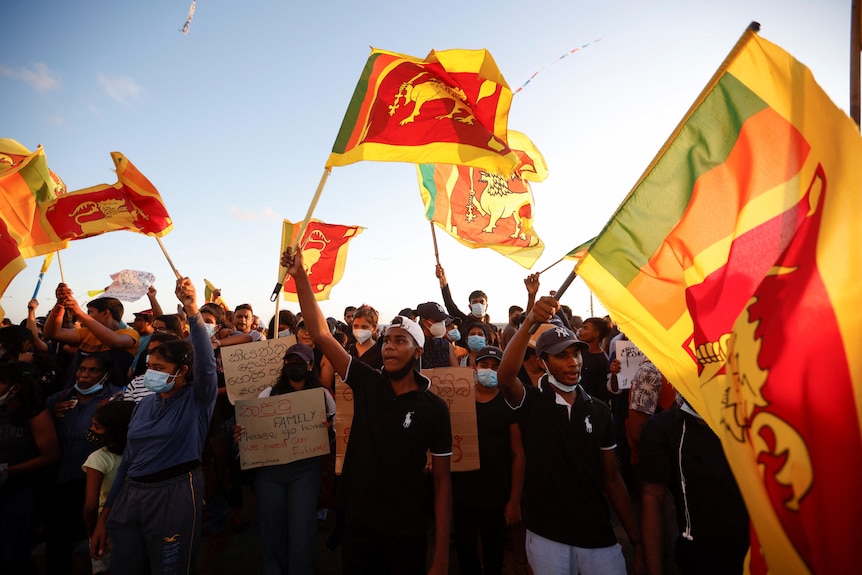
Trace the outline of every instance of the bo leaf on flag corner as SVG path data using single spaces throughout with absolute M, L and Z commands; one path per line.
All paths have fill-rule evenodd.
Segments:
M 312 218 L 306 227 L 298 247 L 302 254 L 304 267 L 311 283 L 316 301 L 328 300 L 330 291 L 342 279 L 346 264 L 348 243 L 363 231 L 364 227 L 352 225 L 329 224 Z M 295 223 L 285 219 L 283 223 L 282 237 L 280 254 L 293 244 L 300 230 L 301 222 Z M 285 301 L 298 302 L 295 283 L 291 281 L 285 281 L 283 288 Z M 287 269 L 280 267 L 279 278 L 285 277 Z

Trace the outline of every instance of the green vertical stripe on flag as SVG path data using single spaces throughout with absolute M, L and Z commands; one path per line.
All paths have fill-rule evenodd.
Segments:
M 645 174 L 640 183 L 629 195 L 588 252 L 623 285 L 628 285 L 673 230 L 687 209 L 696 181 L 703 174 L 724 163 L 736 143 L 742 126 L 748 118 L 767 107 L 766 103 L 741 82 L 726 72 L 716 86 L 693 113 L 649 173 Z
M 421 184 L 428 193 L 430 197 L 426 210 L 425 217 L 430 221 L 434 220 L 438 190 L 434 180 L 435 168 L 435 164 L 419 164 L 418 169 L 420 176 Z
M 355 130 L 364 128 L 364 122 L 359 116 L 361 110 L 364 102 L 368 95 L 370 86 L 370 82 L 376 60 L 382 55 L 378 53 L 374 53 L 368 59 L 356 87 L 343 119 L 340 129 L 332 149 L 332 153 L 343 154 L 346 150 L 351 137 Z M 363 125 L 359 126 L 357 125 L 361 120 Z

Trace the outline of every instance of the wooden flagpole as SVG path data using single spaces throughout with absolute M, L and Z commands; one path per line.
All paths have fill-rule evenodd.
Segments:
M 182 276 L 174 265 L 163 244 L 160 238 L 156 236 L 156 239 L 171 268 L 175 274 L 177 279 L 182 279 Z
M 440 265 L 439 253 L 436 235 L 435 227 L 433 222 L 429 222 L 431 226 L 431 230 L 434 248 L 434 253 L 437 265 Z
M 540 275 L 558 264 L 564 260 L 566 256 L 564 256 L 558 260 L 538 273 Z
M 305 217 L 291 247 L 295 250 L 300 242 L 303 235 L 324 188 L 329 175 L 332 172 L 330 167 L 325 168 L 315 193 L 310 204 Z M 270 301 L 275 302 L 288 276 L 286 271 L 280 282 L 277 283 L 271 295 Z
M 65 278 L 63 269 L 62 262 L 60 255 L 60 251 L 59 250 L 55 253 L 57 254 L 58 264 L 61 276 L 61 283 L 65 283 Z

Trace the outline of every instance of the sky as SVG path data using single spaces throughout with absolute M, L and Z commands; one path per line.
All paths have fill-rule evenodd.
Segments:
M 513 91 L 540 72 L 513 100 L 508 127 L 525 133 L 545 156 L 551 176 L 534 186 L 534 229 L 547 247 L 532 271 L 542 270 L 602 229 L 751 21 L 761 22 L 761 36 L 781 46 L 813 71 L 814 77 L 842 110 L 849 110 L 850 0 L 600 1 L 439 1 L 432 3 L 325 1 L 309 2 L 200 0 L 187 36 L 180 33 L 191 0 L 124 2 L 46 0 L 5 3 L 0 23 L 0 103 L 5 111 L 0 133 L 34 150 L 41 143 L 51 166 L 72 191 L 116 180 L 109 152 L 120 151 L 159 189 L 175 227 L 162 241 L 176 267 L 197 285 L 202 303 L 205 277 L 219 287 L 230 307 L 249 302 L 265 322 L 276 310 L 269 298 L 277 278 L 282 218 L 301 221 L 312 197 L 371 46 L 423 58 L 431 49 L 488 48 Z M 386 323 L 402 308 L 441 299 L 429 222 L 425 218 L 414 165 L 394 163 L 364 162 L 333 169 L 313 216 L 327 222 L 367 228 L 351 243 L 344 277 L 321 307 L 326 315 L 341 318 L 346 305 L 371 304 Z M 110 285 L 110 274 L 126 269 L 154 272 L 161 305 L 168 312 L 176 305 L 173 272 L 154 238 L 128 232 L 115 232 L 71 243 L 61 254 L 63 276 L 83 306 L 88 292 Z M 437 233 L 439 252 L 456 303 L 466 311 L 468 294 L 476 288 L 488 293 L 491 321 L 505 323 L 509 306 L 527 302 L 523 281 L 529 271 L 489 249 L 468 250 L 441 231 Z M 12 321 L 24 319 L 43 259 L 34 257 L 12 282 L 0 302 Z M 584 317 L 607 313 L 578 278 L 560 301 Z M 41 288 L 39 315 L 46 315 L 61 276 L 56 257 Z M 558 288 L 573 268 L 565 261 L 542 274 L 540 294 Z M 126 317 L 149 306 L 146 298 L 126 305 Z M 298 304 L 282 302 L 280 307 L 298 311 Z

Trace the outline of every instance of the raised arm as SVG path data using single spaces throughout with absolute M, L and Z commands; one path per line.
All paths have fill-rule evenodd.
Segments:
M 64 303 L 68 297 L 71 297 L 71 291 L 65 283 L 59 283 L 55 291 L 57 302 L 48 315 L 44 329 L 44 334 L 46 338 L 52 339 L 67 344 L 76 345 L 80 344 L 80 338 L 76 330 L 69 328 L 63 328 L 63 321 L 66 310 Z
M 28 309 L 28 314 L 26 324 L 27 329 L 31 332 L 34 338 L 34 350 L 44 353 L 48 351 L 48 346 L 40 337 L 36 320 L 36 316 L 35 313 L 38 306 L 38 301 L 35 299 L 31 299 L 28 303 L 27 307 Z
M 525 313 L 529 313 L 535 303 L 537 294 L 540 287 L 539 273 L 529 274 L 524 280 L 524 283 L 527 291 L 528 297 Z
M 207 333 L 196 302 L 196 289 L 189 278 L 177 279 L 175 292 L 189 321 L 191 343 L 194 349 L 193 370 L 194 377 L 192 383 L 197 399 L 202 402 L 215 401 L 217 390 L 216 364 L 211 341 Z
M 462 321 L 467 319 L 467 315 L 458 308 L 453 299 L 443 267 L 439 264 L 437 264 L 435 273 L 439 281 L 444 304 L 450 316 L 460 318 Z
M 314 343 L 331 363 L 336 372 L 344 378 L 350 362 L 350 355 L 332 335 L 316 300 L 308 277 L 303 265 L 301 251 L 295 251 L 290 247 L 283 253 L 281 262 L 295 282 L 297 294 L 305 326 Z
M 153 284 L 148 289 L 147 296 L 150 303 L 151 309 L 153 313 L 153 317 L 158 317 L 164 315 L 163 311 L 157 299 L 157 290 Z
M 530 330 L 533 325 L 544 323 L 550 320 L 553 315 L 559 308 L 559 302 L 551 296 L 544 296 L 537 301 L 518 330 L 507 345 L 497 373 L 499 386 L 510 406 L 519 406 L 522 402 L 525 391 L 517 376 L 523 363 L 524 355 L 530 339 Z
M 64 301 L 64 306 L 76 315 L 82 327 L 85 327 L 104 344 L 111 348 L 120 350 L 135 347 L 136 341 L 131 336 L 124 334 L 119 334 L 89 315 L 85 311 L 81 309 L 77 301 L 69 294 Z M 67 330 L 73 332 L 76 330 Z

